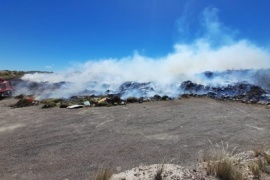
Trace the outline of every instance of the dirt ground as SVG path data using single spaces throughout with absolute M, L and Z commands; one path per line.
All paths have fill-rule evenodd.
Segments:
M 37 106 L 14 109 L 6 106 L 18 101 L 14 99 L 5 99 L 0 101 L 1 116 L 0 121 L 0 179 L 25 179 L 29 180 L 44 179 L 90 179 L 91 175 L 99 168 L 110 167 L 114 168 L 117 173 L 141 165 L 146 165 L 162 163 L 172 163 L 185 166 L 190 166 L 197 162 L 199 150 L 208 149 L 210 145 L 209 140 L 214 143 L 227 142 L 232 149 L 237 146 L 237 152 L 245 151 L 264 144 L 270 145 L 270 109 L 262 105 L 251 105 L 233 102 L 218 101 L 206 98 L 189 98 L 178 100 L 141 103 L 143 104 L 129 104 L 125 106 L 103 107 L 75 109 L 63 109 L 59 108 L 47 109 L 41 109 Z

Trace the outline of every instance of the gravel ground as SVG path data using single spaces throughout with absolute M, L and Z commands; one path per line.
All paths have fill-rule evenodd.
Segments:
M 14 99 L 5 99 L 0 101 L 1 114 L 0 123 L 0 179 L 25 179 L 29 180 L 46 179 L 89 179 L 98 168 L 111 167 L 120 172 L 141 165 L 168 163 L 178 164 L 182 166 L 190 166 L 198 161 L 198 150 L 208 149 L 210 145 L 209 140 L 214 143 L 227 142 L 232 149 L 237 146 L 237 152 L 245 151 L 264 144 L 270 144 L 270 122 L 270 110 L 266 106 L 245 104 L 235 102 L 217 101 L 206 98 L 190 98 L 178 100 L 141 103 L 143 104 L 129 104 L 125 106 L 103 107 L 75 109 L 63 109 L 59 108 L 47 109 L 42 109 L 38 106 L 19 108 L 14 109 L 6 106 L 18 101 Z

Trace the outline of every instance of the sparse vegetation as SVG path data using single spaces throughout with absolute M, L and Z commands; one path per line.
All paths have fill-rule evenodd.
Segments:
M 5 70 L 1 70 L 0 73 L 0 77 L 5 79 L 18 78 L 22 77 L 25 73 L 26 72 L 20 71 L 13 71 Z
M 96 172 L 93 180 L 109 180 L 113 174 L 113 173 L 112 169 L 101 169 L 103 170 L 99 170 Z
M 41 73 L 51 73 L 53 72 L 39 71 L 18 71 L 4 70 L 0 70 L 0 77 L 5 79 L 9 79 L 20 78 L 24 75 L 26 74 Z

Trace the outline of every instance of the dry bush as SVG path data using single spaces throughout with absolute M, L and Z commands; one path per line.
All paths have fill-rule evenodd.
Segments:
M 259 178 L 261 175 L 261 171 L 262 165 L 261 167 L 260 161 L 255 161 L 257 162 L 254 162 L 249 165 L 249 169 L 250 169 L 254 177 L 255 178 Z
M 254 150 L 253 148 L 254 156 L 257 157 L 258 157 L 262 155 L 263 153 L 262 154 L 262 149 L 256 148 Z
M 211 161 L 207 162 L 206 170 L 208 175 L 213 175 L 217 177 L 222 180 L 241 180 L 243 179 L 243 175 L 242 174 L 238 169 L 238 168 L 234 166 L 233 161 L 230 157 L 223 157 L 223 158 L 219 160 Z
M 253 174 L 255 177 L 259 177 L 258 174 L 260 172 L 256 172 L 258 171 L 263 172 L 269 174 L 270 174 L 270 156 L 267 152 L 267 148 L 256 148 L 258 149 L 253 149 L 254 155 L 254 156 L 258 158 L 257 162 L 250 165 L 250 169 Z
M 269 166 L 270 164 L 270 155 L 265 153 L 264 154 L 263 156 L 264 158 L 268 164 Z
M 235 148 L 230 152 L 228 150 L 228 144 L 225 146 L 222 141 L 221 144 L 216 144 L 215 146 L 210 142 L 212 146 L 212 147 L 208 153 L 204 153 L 202 159 L 205 162 L 206 166 L 206 171 L 208 175 L 213 175 L 217 177 L 222 180 L 240 180 L 244 179 L 242 174 L 236 166 L 234 166 L 234 160 L 232 156 L 233 152 Z
M 113 173 L 112 169 L 101 169 L 103 170 L 98 170 L 95 175 L 94 178 L 94 180 L 109 180 L 113 174 Z
M 267 161 L 263 158 L 264 159 L 258 159 L 258 165 L 260 170 L 265 173 L 270 174 L 270 167 Z

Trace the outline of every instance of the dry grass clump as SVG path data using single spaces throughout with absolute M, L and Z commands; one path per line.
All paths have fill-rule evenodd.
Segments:
M 253 148 L 254 156 L 257 157 L 258 157 L 262 155 L 263 154 L 263 150 L 260 148 L 255 148 L 254 150 Z
M 259 160 L 255 162 L 252 162 L 249 166 L 249 168 L 252 173 L 255 179 L 256 178 L 260 178 L 262 170 L 261 172 L 261 167 L 262 169 L 260 162 L 258 162 L 261 160 Z
M 255 158 L 258 158 L 257 161 L 253 162 L 249 167 L 251 171 L 255 178 L 256 177 L 260 177 L 260 175 L 262 172 L 268 174 L 270 174 L 270 156 L 265 149 L 255 149 L 253 150 Z
M 213 175 L 217 177 L 222 180 L 241 180 L 243 179 L 243 175 L 242 174 L 238 169 L 238 168 L 234 166 L 233 161 L 230 157 L 223 157 L 222 159 L 215 161 L 209 161 L 207 164 L 207 174 L 209 175 Z
M 98 170 L 95 175 L 93 180 L 109 180 L 113 174 L 113 173 L 112 169 L 100 169 L 102 170 Z
M 264 153 L 263 156 L 266 161 L 268 164 L 269 166 L 270 164 L 270 155 L 266 153 Z
M 265 153 L 264 152 L 263 157 L 261 160 L 260 158 L 258 163 L 261 171 L 265 173 L 270 174 L 270 155 Z
M 217 144 L 215 146 L 210 142 L 212 146 L 211 150 L 203 155 L 203 159 L 202 159 L 205 163 L 205 167 L 207 175 L 213 175 L 217 177 L 222 180 L 240 180 L 244 179 L 242 174 L 239 169 L 239 168 L 234 165 L 234 161 L 235 161 L 232 155 L 235 148 L 230 153 L 228 150 L 228 144 L 225 146 L 222 141 L 221 145 Z

